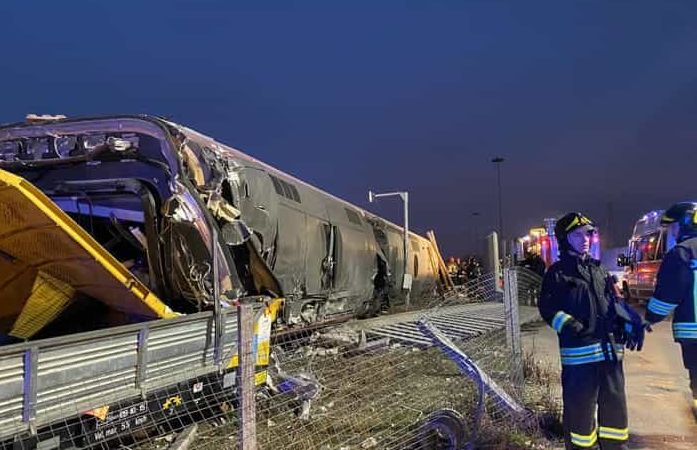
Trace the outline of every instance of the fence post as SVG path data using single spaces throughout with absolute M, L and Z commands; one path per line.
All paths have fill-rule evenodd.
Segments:
M 239 400 L 239 416 L 240 424 L 238 440 L 240 450 L 256 450 L 256 422 L 255 399 L 255 357 L 253 345 L 254 327 L 254 312 L 252 299 L 241 298 L 237 307 L 238 349 L 238 356 L 237 381 Z
M 512 360 L 511 371 L 511 379 L 516 387 L 521 387 L 523 380 L 522 347 L 519 313 L 517 273 L 515 268 L 506 268 L 504 271 L 504 309 L 506 326 L 507 344 L 511 351 Z

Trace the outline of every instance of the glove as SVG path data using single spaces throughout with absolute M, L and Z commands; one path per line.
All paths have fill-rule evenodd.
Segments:
M 616 343 L 625 346 L 629 340 L 631 335 L 631 326 L 627 327 L 624 322 L 618 322 L 613 333 Z
M 564 324 L 564 326 L 562 329 L 562 334 L 570 334 L 578 338 L 583 332 L 585 328 L 583 324 L 577 320 L 572 318 Z
M 640 351 L 642 348 L 645 334 L 642 327 L 637 329 L 633 324 L 629 323 L 625 323 L 624 326 L 627 338 L 625 344 L 626 348 L 632 351 Z
M 649 322 L 644 319 L 632 308 L 624 302 L 614 302 L 616 316 L 623 324 L 620 330 L 620 340 L 624 341 L 625 346 L 630 350 L 642 351 L 646 331 L 652 332 Z

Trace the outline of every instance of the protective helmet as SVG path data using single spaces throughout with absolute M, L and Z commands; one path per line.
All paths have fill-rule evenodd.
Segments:
M 595 230 L 596 226 L 592 220 L 579 212 L 573 212 L 565 215 L 556 221 L 554 230 L 558 245 L 562 251 L 566 251 L 570 249 L 570 245 L 567 238 L 568 234 L 580 227 L 586 227 L 590 231 Z
M 681 202 L 673 205 L 665 211 L 661 218 L 660 224 L 665 225 L 676 223 L 680 224 L 679 225 L 678 241 L 683 240 L 688 238 L 697 236 L 697 203 L 691 202 Z

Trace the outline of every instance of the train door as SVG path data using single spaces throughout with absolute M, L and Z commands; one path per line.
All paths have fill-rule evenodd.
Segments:
M 278 229 L 276 243 L 276 255 L 274 267 L 274 272 L 281 281 L 287 297 L 303 298 L 307 291 L 307 271 L 305 266 L 308 241 L 306 235 L 308 215 L 303 210 L 303 201 L 308 201 L 300 196 L 297 188 L 294 184 L 269 174 L 275 191 L 278 203 L 277 216 L 277 225 Z
M 337 260 L 336 248 L 337 232 L 337 227 L 327 221 L 308 215 L 306 218 L 307 253 L 305 258 L 306 274 L 306 284 L 308 295 L 315 295 L 326 294 L 332 291 L 334 287 L 334 277 Z
M 325 256 L 322 261 L 322 291 L 331 292 L 335 286 L 335 278 L 339 255 L 338 254 L 339 242 L 338 227 L 328 223 L 324 225 L 324 230 Z

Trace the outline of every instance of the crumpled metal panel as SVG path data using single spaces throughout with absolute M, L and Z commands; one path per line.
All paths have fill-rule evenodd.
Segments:
M 285 204 L 280 204 L 278 210 L 278 216 L 279 230 L 277 240 L 276 261 L 274 270 L 283 288 L 285 293 L 298 295 L 306 289 L 305 272 L 306 271 L 304 257 L 307 244 L 305 236 L 305 217 L 302 212 Z
M 70 286 L 78 292 L 84 293 L 116 310 L 148 318 L 168 318 L 176 315 L 118 261 L 39 190 L 22 178 L 0 169 L 0 270 L 0 332 L 7 333 L 26 305 L 38 268 L 43 272 Z M 33 323 L 34 333 L 50 322 L 54 317 L 43 317 L 43 323 Z

